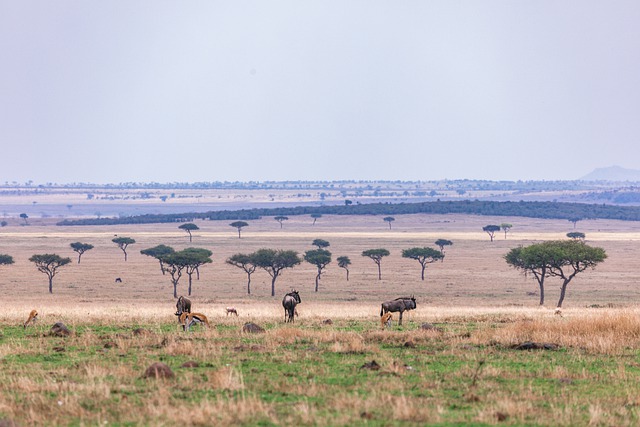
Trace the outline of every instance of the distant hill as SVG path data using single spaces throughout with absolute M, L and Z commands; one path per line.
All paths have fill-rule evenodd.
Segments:
M 630 169 L 623 168 L 619 166 L 610 166 L 612 167 L 598 168 L 580 179 L 584 181 L 625 181 L 640 182 L 640 170 Z

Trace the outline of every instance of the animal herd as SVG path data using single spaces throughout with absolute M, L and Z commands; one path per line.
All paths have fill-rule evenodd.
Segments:
M 402 297 L 382 303 L 380 313 L 381 328 L 390 327 L 393 319 L 392 312 L 399 312 L 399 318 L 398 325 L 402 326 L 403 312 L 415 309 L 417 307 L 415 296 L 409 297 Z M 207 316 L 201 313 L 191 311 L 192 304 L 190 300 L 180 295 L 176 303 L 176 310 L 175 314 L 184 331 L 189 331 L 194 324 L 203 324 L 210 326 Z M 290 322 L 294 322 L 294 318 L 298 315 L 296 308 L 297 304 L 302 303 L 298 290 L 293 290 L 284 296 L 282 303 L 285 313 L 285 323 Z M 38 314 L 36 310 L 32 310 L 29 315 L 28 319 L 24 322 L 23 327 L 26 328 L 28 324 L 33 324 L 37 319 Z M 237 309 L 233 307 L 226 307 L 226 311 L 227 315 L 232 314 L 238 315 Z

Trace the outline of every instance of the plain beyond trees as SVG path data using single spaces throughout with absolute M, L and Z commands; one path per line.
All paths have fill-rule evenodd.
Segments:
M 52 285 L 53 279 L 58 272 L 59 268 L 70 263 L 72 259 L 68 258 L 63 258 L 56 254 L 36 254 L 29 258 L 29 261 L 33 262 L 36 266 L 38 270 L 48 276 L 49 284 L 49 293 L 52 293 Z

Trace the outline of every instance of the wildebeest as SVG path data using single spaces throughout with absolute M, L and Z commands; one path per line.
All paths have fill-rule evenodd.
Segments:
M 294 322 L 294 315 L 296 311 L 295 306 L 301 302 L 301 300 L 298 291 L 292 290 L 291 292 L 285 295 L 282 302 L 285 312 L 285 322 Z
M 118 276 L 115 280 L 115 283 L 122 283 L 122 279 L 119 277 Z
M 398 325 L 401 326 L 402 324 L 403 312 L 406 311 L 411 310 L 416 308 L 416 301 L 414 296 L 409 297 L 403 297 L 382 303 L 380 315 L 381 316 L 388 312 L 399 312 L 399 318 Z
M 185 298 L 182 296 L 180 296 L 177 301 L 176 307 L 177 309 L 175 315 L 179 317 L 184 313 L 190 313 L 191 311 L 191 302 L 189 299 Z

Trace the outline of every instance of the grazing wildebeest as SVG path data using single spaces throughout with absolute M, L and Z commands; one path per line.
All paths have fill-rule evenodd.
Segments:
M 285 312 L 285 322 L 294 322 L 294 315 L 296 311 L 296 305 L 302 302 L 301 301 L 298 291 L 292 290 L 293 291 L 285 295 L 282 302 Z
M 399 312 L 399 318 L 398 325 L 401 326 L 402 324 L 403 312 L 406 311 L 411 310 L 416 308 L 416 301 L 414 296 L 409 297 L 403 297 L 393 300 L 382 303 L 380 315 L 381 316 L 388 312 Z
M 115 283 L 122 283 L 122 279 L 119 277 L 118 276 L 115 280 Z
M 185 298 L 182 296 L 180 296 L 177 301 L 177 302 L 176 306 L 177 310 L 175 314 L 179 318 L 184 313 L 190 313 L 191 311 L 191 302 L 189 299 Z

